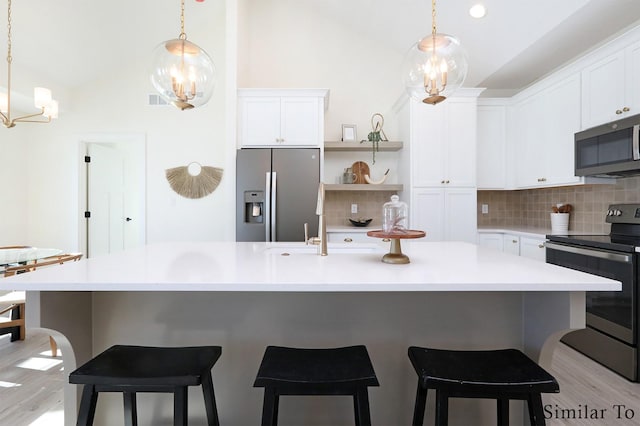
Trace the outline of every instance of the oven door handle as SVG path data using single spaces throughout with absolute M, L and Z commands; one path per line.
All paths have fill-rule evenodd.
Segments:
M 607 251 L 595 250 L 563 245 L 557 244 L 548 241 L 544 243 L 546 248 L 555 250 L 578 254 L 610 260 L 618 262 L 628 263 L 632 263 L 632 256 L 623 254 L 615 253 Z
M 640 160 L 640 125 L 637 124 L 633 126 L 632 137 L 632 145 L 633 153 L 632 151 L 633 160 Z

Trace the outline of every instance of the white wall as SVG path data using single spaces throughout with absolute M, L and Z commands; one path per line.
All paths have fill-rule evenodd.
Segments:
M 291 0 L 239 0 L 238 49 L 238 87 L 310 88 L 330 88 L 329 108 L 325 117 L 325 139 L 334 141 L 341 140 L 341 124 L 357 124 L 357 138 L 365 140 L 371 129 L 370 118 L 377 111 L 385 116 L 384 130 L 390 140 L 398 140 L 398 133 L 391 107 L 403 92 L 400 69 L 403 57 L 388 50 L 375 41 L 356 32 L 347 23 L 360 18 L 354 15 L 338 23 L 333 16 L 324 15 L 322 2 Z M 371 22 L 380 27 L 381 35 L 394 29 L 385 27 L 384 22 Z M 407 51 L 413 41 L 408 40 Z
M 0 246 L 9 245 L 22 245 L 25 241 L 25 233 L 27 221 L 26 212 L 28 195 L 27 190 L 28 160 L 25 143 L 26 135 L 23 129 L 14 128 L 10 138 L 5 127 L 0 127 L 0 182 L 2 182 L 2 194 L 0 198 Z
M 51 124 L 44 125 L 22 124 L 11 130 L 1 130 L 0 176 L 6 182 L 15 182 L 6 193 L 8 199 L 2 202 L 2 220 L 0 224 L 0 245 L 22 243 L 38 246 L 53 246 L 68 250 L 79 250 L 79 213 L 82 209 L 78 202 L 79 141 L 82 135 L 101 133 L 144 133 L 146 137 L 146 166 L 147 242 L 182 240 L 232 240 L 234 236 L 234 165 L 228 150 L 235 151 L 235 140 L 227 140 L 226 119 L 225 2 L 210 2 L 206 16 L 198 16 L 187 22 L 188 38 L 205 49 L 214 59 L 219 77 L 213 99 L 204 107 L 189 111 L 180 111 L 172 107 L 152 107 L 146 105 L 148 93 L 155 93 L 148 76 L 152 46 L 135 44 L 135 36 L 129 48 L 138 50 L 133 60 L 122 61 L 121 68 L 86 85 L 70 90 L 68 98 L 61 102 L 60 118 Z M 165 169 L 188 164 L 193 161 L 226 169 L 221 184 L 211 195 L 198 200 L 186 199 L 173 192 L 165 179 Z M 162 12 L 174 18 L 175 31 L 158 28 L 157 44 L 179 34 L 179 8 L 172 7 Z

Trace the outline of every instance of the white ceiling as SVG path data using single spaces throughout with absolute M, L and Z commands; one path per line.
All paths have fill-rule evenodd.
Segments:
M 636 22 L 640 19 L 640 0 L 439 0 L 437 4 L 437 31 L 458 36 L 469 57 L 469 74 L 464 85 L 468 87 L 487 87 L 487 94 L 512 94 Z M 13 0 L 13 73 L 19 73 L 22 66 L 29 70 L 46 70 L 47 77 L 57 84 L 72 88 L 80 86 L 100 75 L 107 75 L 114 67 L 140 56 L 147 56 L 157 43 L 177 36 L 179 32 L 179 0 L 28 0 Z M 404 53 L 416 40 L 431 32 L 431 2 L 427 0 L 267 0 L 287 2 L 292 6 L 307 1 L 308 7 L 328 16 L 338 25 L 349 26 L 382 46 Z M 207 26 L 206 17 L 221 10 L 221 0 L 187 1 L 187 30 Z M 489 11 L 482 20 L 471 19 L 467 9 L 476 2 L 483 2 Z M 0 10 L 0 57 L 4 59 L 6 42 L 6 10 Z M 5 86 L 6 76 L 5 67 L 0 65 L 0 86 Z M 248 3 L 266 0 L 237 0 Z

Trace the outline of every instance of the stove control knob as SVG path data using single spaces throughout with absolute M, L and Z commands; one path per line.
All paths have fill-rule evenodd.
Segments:
M 608 210 L 606 215 L 608 216 L 612 216 L 613 214 L 613 210 L 610 209 Z
M 622 212 L 620 210 L 616 209 L 613 214 L 615 215 L 613 216 L 621 216 L 622 214 Z

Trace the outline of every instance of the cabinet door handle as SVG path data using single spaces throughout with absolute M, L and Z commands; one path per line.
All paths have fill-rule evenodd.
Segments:
M 623 110 L 623 112 L 629 112 L 630 110 L 630 108 L 628 107 L 624 107 Z
M 383 238 L 382 241 L 385 242 L 390 242 L 390 239 L 388 238 Z
M 540 182 L 546 182 L 547 179 L 543 177 L 542 178 L 538 178 L 537 181 Z
M 441 180 L 441 184 L 444 184 L 446 182 L 443 180 Z
M 445 183 L 448 184 L 451 182 L 448 180 L 446 180 Z
M 347 243 L 349 243 L 353 241 L 352 238 L 346 237 L 343 241 Z
M 541 249 L 545 247 L 545 245 L 543 244 L 539 244 L 538 247 L 539 248 Z
M 619 109 L 614 112 L 618 115 L 622 114 L 622 110 Z
M 516 240 L 512 240 L 512 244 L 513 242 L 514 244 L 519 242 Z

